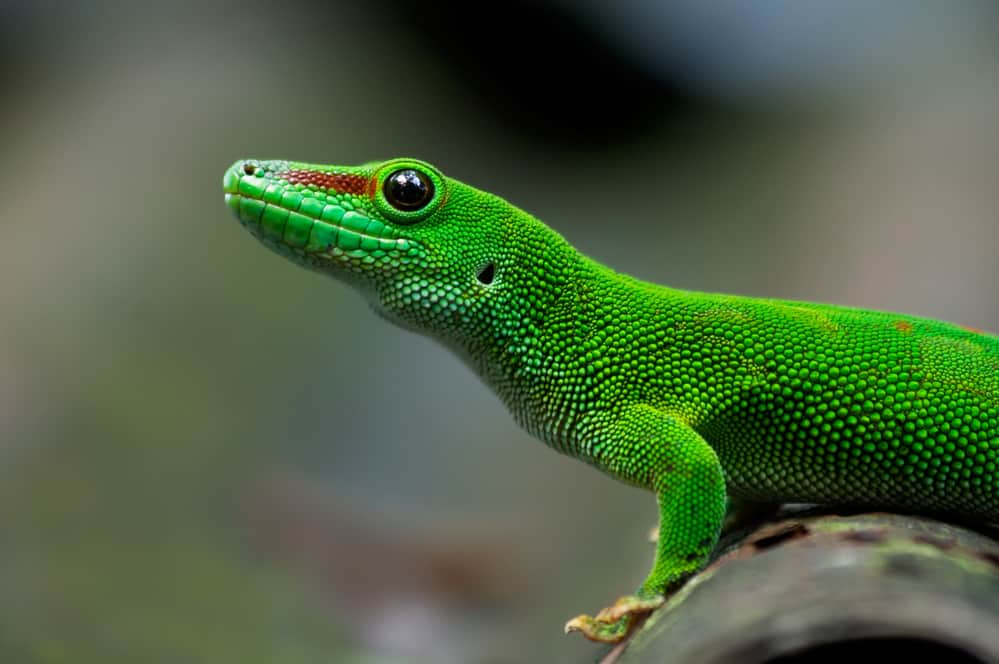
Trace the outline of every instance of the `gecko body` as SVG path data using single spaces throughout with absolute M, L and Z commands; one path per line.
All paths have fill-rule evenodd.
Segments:
M 424 161 L 398 159 L 352 167 L 259 160 L 237 161 L 224 176 L 225 201 L 251 235 L 294 262 L 346 282 L 365 295 L 379 314 L 399 325 L 434 338 L 457 353 L 494 390 L 524 428 L 556 450 L 582 460 L 623 481 L 655 492 L 660 510 L 660 533 L 653 569 L 639 589 L 594 616 L 579 615 L 566 626 L 598 641 L 617 641 L 627 633 L 636 616 L 660 605 L 667 594 L 704 565 L 717 541 L 730 498 L 762 502 L 810 502 L 956 514 L 982 520 L 999 520 L 999 336 L 914 316 L 829 305 L 676 290 L 628 277 L 584 256 L 551 228 L 500 198 L 452 179 Z

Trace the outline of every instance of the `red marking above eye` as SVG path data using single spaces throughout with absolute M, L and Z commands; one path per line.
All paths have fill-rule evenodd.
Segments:
M 986 334 L 983 330 L 973 327 L 962 325 L 958 325 L 959 328 L 965 331 L 970 332 L 976 334 Z
M 292 169 L 276 175 L 292 184 L 313 185 L 331 192 L 358 195 L 367 193 L 369 178 L 364 176 L 342 173 Z

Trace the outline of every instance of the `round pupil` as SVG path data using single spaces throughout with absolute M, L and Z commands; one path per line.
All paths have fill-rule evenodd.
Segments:
M 389 176 L 385 182 L 384 189 L 385 196 L 389 203 L 398 209 L 406 211 L 417 209 L 426 204 L 433 196 L 433 184 L 424 174 L 412 169 L 404 169 L 396 172 Z

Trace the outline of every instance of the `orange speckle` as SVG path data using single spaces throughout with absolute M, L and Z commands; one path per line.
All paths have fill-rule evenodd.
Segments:
M 913 326 L 910 322 L 903 320 L 898 320 L 894 322 L 894 327 L 901 332 L 906 333 L 911 333 L 913 330 Z

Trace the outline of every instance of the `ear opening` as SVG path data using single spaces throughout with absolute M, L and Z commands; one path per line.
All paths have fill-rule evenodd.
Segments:
M 494 281 L 496 269 L 494 261 L 490 261 L 480 267 L 476 275 L 477 280 L 484 285 L 491 285 Z

